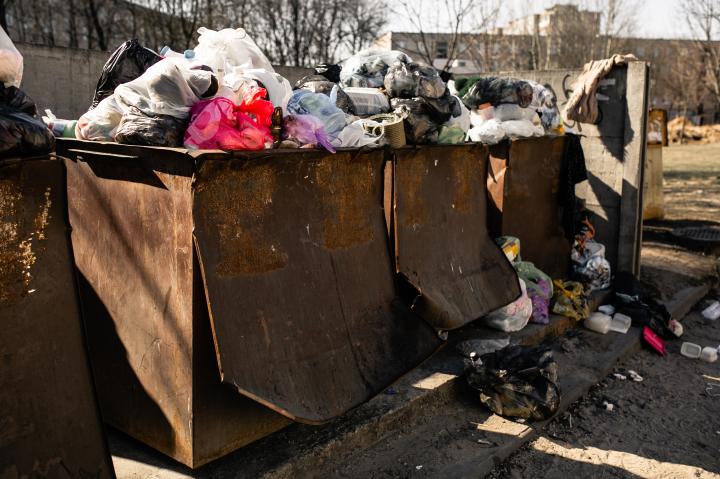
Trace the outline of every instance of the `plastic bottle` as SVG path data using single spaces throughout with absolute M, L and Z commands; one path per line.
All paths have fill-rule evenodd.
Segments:
M 172 50 L 169 46 L 165 46 L 160 50 L 160 55 L 164 57 L 177 58 L 183 58 L 187 60 L 192 60 L 195 56 L 195 52 L 192 50 L 186 50 L 182 53 L 176 52 Z

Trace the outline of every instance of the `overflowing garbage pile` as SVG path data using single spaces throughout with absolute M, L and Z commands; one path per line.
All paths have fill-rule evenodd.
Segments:
M 14 46 L 4 30 L 0 28 L 0 157 L 27 156 L 46 154 L 52 152 L 55 146 L 55 139 L 52 133 L 37 115 L 37 109 L 34 101 L 19 88 L 22 79 L 23 67 L 23 58 Z
M 275 71 L 266 56 L 243 29 L 211 30 L 200 27 L 197 46 L 181 53 L 165 47 L 157 53 L 139 44 L 138 40 L 128 40 L 114 51 L 104 66 L 88 111 L 77 120 L 62 120 L 49 113 L 43 119 L 55 135 L 94 141 L 107 141 L 139 145 L 232 150 L 259 150 L 269 148 L 319 147 L 334 152 L 336 148 L 389 144 L 394 147 L 410 144 L 453 144 L 476 141 L 492 144 L 508 138 L 562 134 L 561 122 L 552 94 L 541 85 L 511 78 L 474 78 L 445 82 L 435 68 L 416 62 L 403 52 L 372 49 L 361 51 L 339 64 L 321 64 L 294 85 Z M 10 43 L 3 55 L 15 48 Z

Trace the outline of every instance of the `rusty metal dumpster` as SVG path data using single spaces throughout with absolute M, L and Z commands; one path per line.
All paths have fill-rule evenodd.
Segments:
M 77 267 L 83 280 L 81 295 L 85 308 L 90 346 L 104 420 L 193 468 L 288 425 L 290 419 L 310 423 L 322 423 L 369 399 L 435 351 L 440 343 L 431 327 L 395 300 L 396 293 L 383 211 L 384 151 L 343 151 L 333 156 L 315 149 L 231 154 L 218 151 L 189 152 L 183 149 L 153 148 L 66 140 L 58 142 L 58 150 L 67 156 L 70 223 Z
M 487 176 L 487 186 L 489 197 L 488 225 L 492 236 L 509 235 L 519 237 L 521 245 L 521 255 L 524 260 L 532 262 L 540 269 L 553 278 L 567 277 L 570 258 L 570 244 L 565 237 L 561 224 L 559 197 L 559 186 L 564 144 L 564 137 L 543 137 L 539 138 L 507 141 L 491 147 Z
M 55 478 L 78 477 L 110 478 L 114 474 L 104 436 L 93 388 L 79 309 L 67 220 L 65 172 L 63 162 L 53 157 L 44 157 L 0 160 L 0 326 L 0 459 L 0 477 L 41 477 Z
M 487 227 L 487 195 L 485 180 L 488 151 L 482 144 L 457 146 L 426 146 L 419 148 L 408 147 L 394 151 L 393 224 L 397 271 L 418 291 L 413 308 L 434 327 L 445 330 L 457 328 L 515 300 L 520 294 L 519 282 L 511 264 L 489 235 Z

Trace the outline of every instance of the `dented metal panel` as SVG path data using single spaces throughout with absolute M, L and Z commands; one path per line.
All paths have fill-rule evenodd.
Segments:
M 88 362 L 77 297 L 66 211 L 65 171 L 61 161 L 49 156 L 17 160 L 0 160 L 0 348 L 0 477 L 46 477 L 51 478 L 84 477 L 106 478 L 114 476 L 97 408 Z
M 395 209 L 396 263 L 398 272 L 419 291 L 414 306 L 415 310 L 434 327 L 440 329 L 456 329 L 512 301 L 520 295 L 519 283 L 515 271 L 500 249 L 488 235 L 486 216 L 487 202 L 485 184 L 487 149 L 483 145 L 431 146 L 419 148 L 407 148 L 395 151 Z
M 396 296 L 383 209 L 384 151 L 341 151 L 334 155 L 315 150 L 239 155 L 235 160 L 204 160 L 196 177 L 194 205 L 196 245 L 201 259 L 219 361 L 224 381 L 236 387 L 240 392 L 299 422 L 322 423 L 369 399 L 434 352 L 440 343 L 432 329 L 417 317 L 392 306 Z
M 191 467 L 197 467 L 288 425 L 288 420 L 222 384 L 215 357 L 204 291 L 193 244 L 192 189 L 195 160 L 186 150 L 142 147 L 59 139 L 58 148 L 67 158 L 70 224 L 92 363 L 97 381 L 99 400 L 104 420 L 126 433 Z
M 546 137 L 542 138 L 514 140 L 491 146 L 487 179 L 487 187 L 490 199 L 489 212 L 489 231 L 493 236 L 507 235 L 519 237 L 521 246 L 520 254 L 524 260 L 532 262 L 540 269 L 554 278 L 566 278 L 570 259 L 570 245 L 565 236 L 560 221 L 559 186 L 564 144 L 564 137 Z

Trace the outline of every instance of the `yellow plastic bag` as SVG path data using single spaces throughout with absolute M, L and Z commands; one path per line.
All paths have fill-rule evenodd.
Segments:
M 584 287 L 580 282 L 570 281 L 555 280 L 554 283 L 553 305 L 552 309 L 553 313 L 565 316 L 573 319 L 579 321 L 586 319 L 590 314 Z

